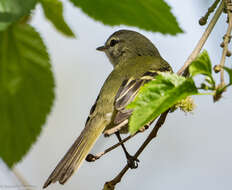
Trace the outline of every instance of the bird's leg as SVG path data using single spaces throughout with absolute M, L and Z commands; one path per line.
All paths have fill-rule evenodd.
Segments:
M 123 143 L 121 143 L 121 145 L 126 156 L 128 165 L 131 169 L 134 169 L 138 167 L 138 163 L 140 161 L 136 158 L 135 158 L 129 154 L 125 147 Z M 115 133 L 120 143 L 122 141 L 119 131 L 118 131 Z
M 92 162 L 98 159 L 102 156 L 118 147 L 119 146 L 123 143 L 124 143 L 126 142 L 137 134 L 139 133 L 135 133 L 135 134 L 129 136 L 124 139 L 120 142 L 108 148 L 102 152 L 99 152 L 99 153 L 95 155 L 91 154 L 88 154 L 86 158 L 86 161 L 91 162 Z
M 86 161 L 91 162 L 98 160 L 98 159 L 107 153 L 113 150 L 122 144 L 126 142 L 133 137 L 139 133 L 141 133 L 145 131 L 147 128 L 148 130 L 148 127 L 150 126 L 146 125 L 143 127 L 138 131 L 135 134 L 131 135 L 130 135 L 124 139 L 120 142 L 108 148 L 102 152 L 99 152 L 99 153 L 95 155 L 91 154 L 88 154 L 86 158 Z

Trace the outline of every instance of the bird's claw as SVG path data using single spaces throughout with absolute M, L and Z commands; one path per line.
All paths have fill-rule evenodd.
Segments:
M 140 162 L 139 159 L 135 158 L 134 157 L 129 155 L 128 157 L 127 155 L 127 163 L 130 169 L 136 169 L 138 166 L 138 162 Z

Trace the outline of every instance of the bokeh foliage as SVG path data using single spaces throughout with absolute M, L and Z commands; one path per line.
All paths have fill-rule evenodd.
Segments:
M 30 26 L 26 24 L 14 24 L 4 31 L 0 33 L 0 131 L 0 157 L 10 166 L 19 161 L 35 141 L 41 130 L 41 126 L 45 123 L 46 115 L 50 112 L 54 97 L 54 81 L 49 58 L 45 45 L 37 32 Z

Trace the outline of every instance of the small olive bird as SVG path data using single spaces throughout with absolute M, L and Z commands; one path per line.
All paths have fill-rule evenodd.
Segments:
M 129 118 L 133 111 L 125 108 L 136 96 L 140 88 L 147 82 L 154 79 L 158 72 L 168 72 L 172 71 L 170 66 L 160 55 L 156 47 L 144 36 L 134 31 L 126 30 L 119 30 L 111 35 L 106 41 L 104 46 L 97 48 L 97 50 L 105 52 L 114 68 L 106 80 L 95 103 L 90 111 L 89 117 L 87 119 L 84 129 L 65 155 L 48 178 L 43 187 L 44 189 L 50 184 L 59 181 L 60 184 L 64 184 L 70 177 L 80 166 L 101 134 L 106 130 L 120 125 L 121 129 L 115 134 L 124 133 L 127 131 Z M 130 159 L 129 153 L 126 153 L 128 159 Z M 135 168 L 136 166 L 132 164 L 131 168 Z

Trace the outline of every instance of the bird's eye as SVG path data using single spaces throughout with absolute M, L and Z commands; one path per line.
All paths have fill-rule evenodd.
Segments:
M 116 45 L 114 44 L 116 44 L 120 41 L 113 39 L 110 41 L 110 46 L 112 47 Z

